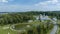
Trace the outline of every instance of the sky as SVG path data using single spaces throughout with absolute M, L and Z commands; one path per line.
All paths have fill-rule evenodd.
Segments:
M 0 12 L 16 12 L 29 11 L 59 11 L 60 9 L 60 0 L 0 0 Z

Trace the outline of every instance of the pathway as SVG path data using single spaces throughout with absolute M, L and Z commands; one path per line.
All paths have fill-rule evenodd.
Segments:
M 55 24 L 52 30 L 50 33 L 51 34 L 56 34 L 57 28 L 58 30 L 58 25 L 56 25 L 57 22 L 52 20 L 50 20 L 54 23 L 52 24 Z

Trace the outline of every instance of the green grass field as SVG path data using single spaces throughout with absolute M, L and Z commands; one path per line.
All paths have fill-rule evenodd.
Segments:
M 13 31 L 9 28 L 3 29 L 6 27 L 11 27 L 7 25 L 5 26 L 0 26 L 0 34 L 9 34 L 7 33 L 12 34 L 17 34 L 17 32 L 15 31 Z
M 15 31 L 10 29 L 11 26 L 9 25 L 3 25 L 5 26 L 0 26 L 0 34 L 9 34 L 7 33 L 12 34 L 18 34 L 20 32 Z M 36 24 L 35 21 L 34 23 L 30 23 L 32 24 Z M 8 27 L 10 28 L 7 28 Z
M 51 33 L 48 31 L 52 29 L 48 29 L 47 31 L 47 25 L 42 23 L 43 22 L 37 21 L 35 21 L 31 23 L 25 23 L 15 24 L 17 25 L 14 24 L 16 28 L 20 28 L 18 29 L 23 28 L 24 28 L 25 26 L 26 31 L 22 33 L 26 33 L 27 31 L 27 34 L 29 30 L 33 30 L 36 34 L 38 30 L 37 29 L 39 25 L 41 28 L 42 29 L 38 31 L 41 31 L 41 33 L 43 34 L 43 32 L 47 33 L 47 32 Z M 21 33 L 17 30 L 15 31 L 10 29 L 10 27 L 13 25 L 3 25 L 5 26 L 0 26 L 0 34 L 16 34 Z M 54 26 L 50 27 L 52 26 L 50 24 L 49 28 L 52 28 Z M 32 26 L 30 27 L 26 27 L 28 25 Z M 46 30 L 44 31 L 41 30 Z M 25 29 L 23 29 L 23 30 L 24 30 Z

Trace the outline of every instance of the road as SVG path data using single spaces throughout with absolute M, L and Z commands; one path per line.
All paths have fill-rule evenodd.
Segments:
M 57 24 L 56 26 L 55 24 L 51 32 L 49 33 L 52 34 L 56 34 L 56 32 L 58 28 Z
M 55 24 L 52 30 L 50 33 L 51 34 L 56 34 L 58 27 L 58 25 L 56 25 L 57 22 L 53 21 L 52 20 L 53 24 Z

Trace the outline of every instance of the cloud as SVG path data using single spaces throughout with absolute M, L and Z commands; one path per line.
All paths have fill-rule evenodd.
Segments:
M 33 10 L 34 6 L 32 9 L 32 6 L 28 5 L 30 6 L 24 5 L 3 5 L 5 6 L 0 6 L 0 12 L 16 12 L 27 11 Z
M 37 10 L 46 11 L 59 11 L 60 9 L 60 0 L 50 0 L 46 1 L 40 2 L 36 4 L 33 5 L 38 8 L 37 9 Z
M 47 0 L 49 1 L 40 2 L 36 4 L 32 5 L 26 5 L 14 4 L 8 4 L 4 5 L 6 4 L 1 5 L 0 3 L 0 12 L 16 12 L 19 11 L 17 12 L 24 11 L 32 11 L 30 10 L 34 11 L 32 10 L 37 11 L 49 11 L 60 10 L 60 4 L 58 0 Z M 9 2 L 14 0 L 3 0 L 5 1 L 0 0 L 0 2 Z M 52 5 L 51 6 L 51 4 L 52 4 Z M 55 6 L 55 4 L 56 4 L 56 5 Z
M 4 2 L 4 3 L 9 1 L 7 0 L 0 0 L 0 2 Z
M 57 0 L 47 0 L 49 1 L 40 2 L 36 4 L 35 5 L 35 6 L 44 5 L 55 4 L 59 3 L 59 1 Z
M 13 0 L 0 0 L 0 2 L 5 3 L 9 2 L 10 1 L 15 1 Z

